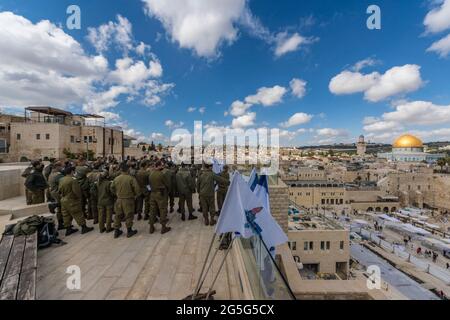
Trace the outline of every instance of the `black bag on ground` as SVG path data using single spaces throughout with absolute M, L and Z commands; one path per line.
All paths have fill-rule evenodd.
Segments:
M 61 240 L 58 237 L 58 233 L 55 227 L 54 221 L 52 217 L 45 217 L 34 215 L 23 220 L 14 225 L 7 226 L 4 235 L 24 236 L 31 235 L 37 232 L 38 234 L 38 249 L 46 248 L 54 244 L 60 244 Z

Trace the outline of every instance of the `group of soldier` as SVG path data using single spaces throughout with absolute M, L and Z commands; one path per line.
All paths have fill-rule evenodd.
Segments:
M 94 230 L 87 226 L 87 221 L 92 219 L 94 224 L 98 224 L 101 233 L 114 232 L 114 239 L 123 235 L 122 224 L 126 225 L 128 238 L 134 236 L 137 232 L 133 227 L 134 220 L 149 220 L 149 233 L 154 234 L 157 221 L 161 226 L 161 235 L 172 230 L 168 225 L 168 213 L 174 213 L 175 198 L 178 198 L 178 211 L 183 221 L 197 219 L 193 205 L 193 194 L 199 193 L 200 210 L 203 214 L 204 224 L 208 226 L 214 226 L 222 208 L 230 183 L 228 167 L 224 166 L 223 171 L 218 174 L 213 173 L 211 164 L 195 165 L 184 164 L 176 165 L 167 158 L 159 158 L 152 156 L 139 159 L 130 158 L 120 163 L 112 157 L 102 158 L 89 162 L 82 157 L 75 161 L 60 161 L 50 158 L 50 164 L 45 167 L 41 160 L 32 161 L 30 166 L 21 174 L 25 178 L 26 196 L 27 204 L 31 205 L 48 202 L 50 211 L 56 214 L 58 222 L 58 230 L 65 230 L 67 236 L 79 231 L 73 227 L 73 219 L 81 229 L 82 235 Z M 218 209 L 216 211 L 216 192 Z

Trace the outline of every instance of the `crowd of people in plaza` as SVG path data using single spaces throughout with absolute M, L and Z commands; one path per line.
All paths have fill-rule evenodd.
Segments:
M 228 167 L 224 165 L 222 173 L 215 174 L 212 169 L 212 164 L 194 165 L 182 163 L 178 165 L 174 164 L 169 157 L 146 156 L 139 159 L 129 158 L 121 162 L 117 161 L 114 157 L 98 158 L 94 161 L 88 161 L 81 157 L 76 160 L 63 160 L 51 159 L 46 167 L 41 160 L 36 160 L 21 174 L 25 178 L 26 196 L 27 204 L 32 205 L 48 202 L 50 211 L 56 214 L 58 222 L 58 230 L 65 230 L 66 237 L 79 231 L 73 224 L 73 219 L 84 234 L 95 230 L 86 223 L 92 220 L 94 225 L 98 224 L 100 233 L 114 232 L 114 239 L 123 235 L 122 224 L 125 223 L 128 238 L 133 236 L 138 232 L 132 228 L 135 220 L 148 220 L 150 234 L 155 233 L 157 221 L 161 226 L 161 235 L 172 230 L 168 225 L 168 214 L 174 212 L 176 198 L 178 198 L 178 212 L 182 221 L 197 219 L 193 205 L 193 194 L 198 193 L 200 205 L 199 211 L 203 213 L 203 218 L 205 226 L 214 226 L 223 204 L 230 183 Z

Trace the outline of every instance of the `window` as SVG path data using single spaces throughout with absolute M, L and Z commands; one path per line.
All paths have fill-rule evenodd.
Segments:
M 309 242 L 304 242 L 304 251 L 308 251 L 309 248 L 308 243 Z
M 36 140 L 40 140 L 40 134 L 36 134 Z
M 310 243 L 309 241 L 309 250 L 313 251 L 314 249 L 314 245 L 312 244 L 315 244 L 311 241 Z
M 7 143 L 5 139 L 0 139 L 0 154 L 8 153 L 7 152 Z
M 330 250 L 331 246 L 331 245 L 330 241 L 327 241 L 326 244 L 326 250 Z
M 292 242 L 292 250 L 295 251 L 297 250 L 296 246 L 296 242 Z
M 92 143 L 93 141 L 93 137 L 91 136 L 89 136 L 89 143 Z
M 340 241 L 340 250 L 344 250 L 344 241 Z
M 320 246 L 321 250 L 325 250 L 325 242 L 323 241 L 322 240 Z
M 70 141 L 71 143 L 75 143 L 75 137 L 74 136 L 70 136 Z
M 46 140 L 50 140 L 50 134 L 46 134 Z
M 16 137 L 17 140 L 21 140 L 21 134 L 17 134 Z

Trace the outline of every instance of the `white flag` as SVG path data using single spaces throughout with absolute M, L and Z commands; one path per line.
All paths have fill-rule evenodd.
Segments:
M 222 209 L 216 229 L 216 234 L 221 234 L 231 232 L 243 237 L 248 238 L 260 235 L 266 245 L 270 249 L 288 241 L 287 237 L 277 223 L 265 208 L 265 204 L 258 198 L 256 194 L 252 192 L 249 186 L 243 179 L 240 173 L 236 173 L 233 178 Z

